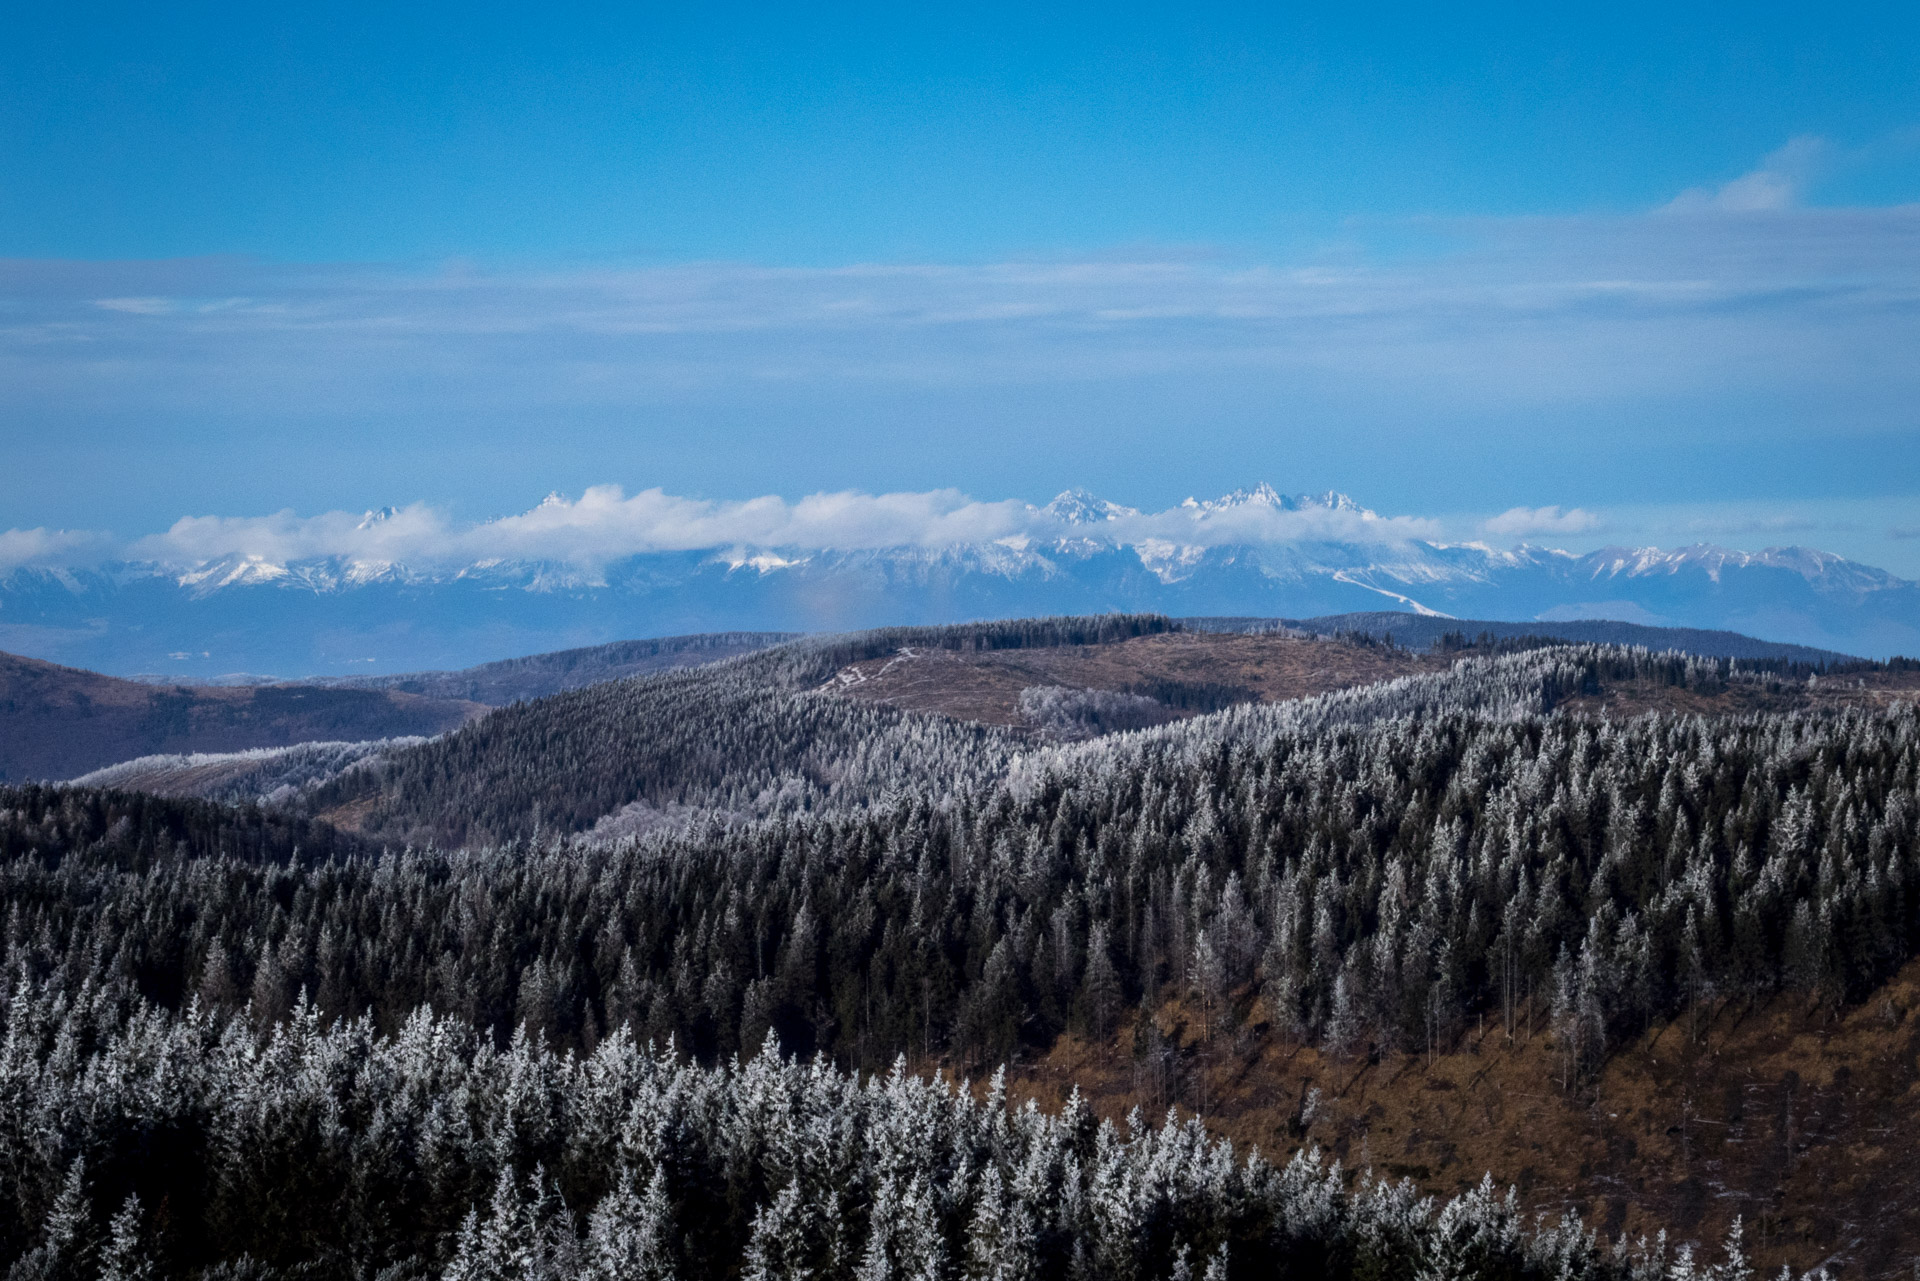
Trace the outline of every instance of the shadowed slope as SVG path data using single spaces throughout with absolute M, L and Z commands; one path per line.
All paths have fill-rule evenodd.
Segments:
M 241 688 L 154 686 L 0 653 L 0 780 L 60 779 L 137 757 L 159 753 L 222 752 L 314 741 L 439 734 L 463 724 L 488 710 L 475 703 L 399 692 L 276 685 Z

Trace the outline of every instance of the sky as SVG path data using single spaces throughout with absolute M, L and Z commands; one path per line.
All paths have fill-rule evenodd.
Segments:
M 1440 536 L 1515 541 L 1814 545 L 1920 578 L 1920 14 L 1910 6 L 1053 7 L 422 6 L 213 6 L 17 6 L 0 64 L 0 560 L 119 554 L 187 521 L 253 531 L 389 505 L 428 512 L 447 531 L 614 487 L 700 505 L 857 492 L 936 510 L 1044 500 L 1077 485 L 1149 511 L 1266 480 L 1287 492 L 1334 488 Z

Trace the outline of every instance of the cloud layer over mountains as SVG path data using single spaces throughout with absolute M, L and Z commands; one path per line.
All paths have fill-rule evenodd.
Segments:
M 0 648 L 108 671 L 213 675 L 241 671 L 314 672 L 435 668 L 638 636 L 729 630 L 832 631 L 897 623 L 1137 609 L 1187 615 L 1304 617 L 1388 608 L 1458 618 L 1559 621 L 1585 619 L 1717 628 L 1859 654 L 1910 652 L 1920 640 L 1920 585 L 1829 553 L 1788 546 L 1757 554 L 1701 545 L 1676 550 L 1609 548 L 1578 555 L 1522 541 L 1590 530 L 1598 519 L 1579 508 L 1518 508 L 1473 522 L 1470 532 L 1521 542 L 1511 549 L 1445 537 L 1445 521 L 1376 515 L 1338 492 L 1287 496 L 1265 486 L 1146 512 L 1071 490 L 1045 505 L 977 501 L 955 490 L 714 501 L 602 485 L 498 520 L 464 524 L 426 503 L 368 513 L 183 518 L 166 531 L 123 544 L 106 537 L 16 530 L 0 543 L 17 561 L 0 579 Z
M 1192 501 L 1158 512 L 1143 512 L 1071 493 L 1042 508 L 1016 500 L 978 501 L 952 489 L 913 493 L 821 493 L 790 501 L 771 495 L 740 501 L 716 501 L 677 496 L 654 487 L 628 497 L 616 484 L 589 488 L 576 499 L 554 494 L 530 511 L 490 521 L 462 525 L 427 503 L 363 514 L 331 512 L 305 518 L 289 511 L 260 517 L 183 517 L 167 531 L 120 543 L 105 533 L 16 529 L 0 535 L 0 568 L 76 566 L 115 558 L 184 568 L 237 557 L 277 563 L 333 559 L 354 563 L 435 568 L 502 561 L 542 561 L 589 568 L 622 558 L 660 552 L 723 549 L 798 551 L 939 548 L 992 543 L 1010 546 L 1091 535 L 1120 546 L 1162 541 L 1190 548 L 1326 541 L 1386 546 L 1441 537 L 1440 523 L 1419 517 L 1382 517 L 1337 494 L 1288 498 L 1264 485 L 1211 502 Z M 1501 533 L 1578 529 L 1581 512 L 1511 510 L 1488 524 Z

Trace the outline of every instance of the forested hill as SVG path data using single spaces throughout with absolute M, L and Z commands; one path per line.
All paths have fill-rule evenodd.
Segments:
M 989 735 L 812 699 L 802 706 L 850 711 L 827 729 L 890 734 L 878 761 L 823 763 L 864 790 L 865 803 L 777 807 L 770 818 L 583 850 L 566 841 L 403 856 L 300 873 L 308 888 L 284 902 L 284 870 L 246 857 L 211 882 L 190 863 L 158 857 L 142 885 L 107 893 L 119 855 L 102 864 L 82 842 L 52 870 L 23 864 L 10 891 L 19 905 L 41 904 L 63 949 L 111 927 L 117 951 L 142 960 L 145 989 L 187 991 L 212 956 L 251 977 L 265 1009 L 307 984 L 331 1013 L 364 1008 L 396 1018 L 422 997 L 501 1030 L 523 1019 L 570 1040 L 628 1021 L 713 1054 L 753 1048 L 770 1024 L 791 1044 L 881 1062 L 914 1039 L 984 1063 L 1073 1028 L 1104 1032 L 1131 1005 L 1167 991 L 1195 993 L 1229 1026 L 1253 1019 L 1293 1036 L 1348 1049 L 1454 1037 L 1470 1016 L 1514 1018 L 1524 1005 L 1566 1021 L 1569 1071 L 1591 1068 L 1615 1041 L 1714 992 L 1800 989 L 1835 1003 L 1858 998 L 1914 953 L 1920 934 L 1920 724 L 1911 705 L 1827 716 L 1598 722 L 1549 714 L 1541 705 L 1625 657 L 1544 651 L 1291 705 L 1241 708 L 1138 734 L 1022 753 Z M 311 951 L 321 933 L 346 938 L 366 894 L 394 903 L 377 961 Z M 121 919 L 127 894 L 157 897 L 136 919 Z M 139 938 L 146 927 L 190 939 L 182 949 Z M 48 824 L 25 805 L 11 821 L 35 832 Z
M 0 788 L 0 857 L 13 867 L 33 865 L 55 870 L 67 859 L 136 876 L 190 858 L 226 859 L 251 867 L 307 862 L 317 863 L 369 852 L 361 841 L 328 825 L 251 805 L 233 806 L 206 801 L 155 797 L 145 793 L 102 789 L 31 785 Z
M 977 725 L 846 696 L 842 674 L 907 651 L 1000 656 L 1072 646 L 1149 647 L 1181 634 L 1168 619 L 1114 616 L 822 639 L 529 702 L 335 780 L 322 807 L 358 819 L 370 840 L 271 812 L 68 789 L 0 788 L 0 1254 L 29 1276 L 106 1275 L 529 1277 L 1174 1277 L 1250 1281 L 1283 1260 L 1342 1281 L 1459 1277 L 1701 1278 L 1704 1267 L 1661 1241 L 1609 1251 L 1580 1226 L 1530 1226 L 1520 1207 L 1573 1208 L 1528 1180 L 1527 1135 L 1487 1164 L 1527 1200 L 1473 1191 L 1481 1168 L 1407 1166 L 1446 1206 L 1307 1156 L 1269 1167 L 1180 1124 L 1101 1128 L 1080 1101 L 1049 1118 L 912 1079 L 896 1060 L 982 1073 L 1076 1048 L 1129 1064 L 1132 1100 L 1207 1111 L 1214 1064 L 1259 1065 L 1262 1047 L 1329 1066 L 1259 1137 L 1271 1146 L 1324 1136 L 1366 1168 L 1371 1085 L 1429 1072 L 1436 1058 L 1531 1046 L 1534 1074 L 1513 1085 L 1608 1125 L 1592 1089 L 1616 1056 L 1652 1042 L 1671 1061 L 1776 1001 L 1831 1019 L 1870 1001 L 1892 1038 L 1911 1016 L 1884 985 L 1920 954 L 1920 715 L 1881 668 L 1848 674 L 1842 700 L 1779 711 L 1610 718 L 1591 711 L 1611 687 L 1670 691 L 1712 708 L 1807 694 L 1808 671 L 1592 645 L 1453 654 L 1401 677 L 1281 702 L 1242 702 L 1092 739 Z M 1685 1230 L 1714 1237 L 1746 1214 L 1772 1264 L 1908 1260 L 1920 1247 L 1910 1153 L 1920 1150 L 1910 1062 L 1885 1086 L 1807 1077 L 1806 1091 L 1872 1121 L 1852 1163 L 1879 1183 L 1874 1223 L 1832 1223 L 1779 1189 L 1828 1121 L 1788 1082 L 1781 1141 L 1722 1147 Z M 1440 1144 L 1485 1121 L 1468 1087 L 1435 1118 Z M 636 807 L 680 816 L 623 838 L 603 820 Z M 1649 1150 L 1669 1121 L 1657 1100 L 1626 1114 Z M 1620 1186 L 1654 1202 L 1669 1176 L 1641 1166 Z M 1691 1161 L 1687 1127 L 1710 1102 L 1689 1095 L 1673 1131 Z M 1747 1281 L 1738 1239 L 1714 1281 Z M 811 1067 L 754 1056 L 770 1038 Z
M 630 640 L 501 660 L 455 671 L 430 671 L 394 675 L 327 678 L 303 682 L 333 688 L 388 690 L 436 698 L 466 700 L 496 707 L 611 680 L 717 661 L 798 639 L 798 633 L 733 631 L 651 639 Z
M 1920 929 L 1920 720 L 1910 707 L 1808 716 L 1603 722 L 1550 714 L 1540 704 L 1632 655 L 1538 652 L 1288 707 L 1245 707 L 1136 735 L 1022 753 L 1005 781 L 974 787 L 961 777 L 844 806 L 591 849 L 563 841 L 466 852 L 294 859 L 284 837 L 256 847 L 115 814 L 113 799 L 56 791 L 4 793 L 8 1070 L 19 1085 L 0 1092 L 9 1206 L 56 1207 L 72 1182 L 101 1227 L 174 1248 L 311 1259 L 337 1215 L 383 1251 L 432 1251 L 446 1266 L 526 1241 L 559 1255 L 672 1218 L 665 1258 L 700 1275 L 731 1275 L 707 1250 L 758 1248 L 848 1277 L 875 1228 L 861 1207 L 836 1226 L 790 1204 L 853 1176 L 727 1163 L 762 1144 L 756 1111 L 707 1139 L 706 1122 L 614 1122 L 656 1075 L 619 1029 L 717 1064 L 775 1034 L 789 1049 L 878 1070 L 903 1050 L 984 1066 L 1069 1038 L 1128 1036 L 1157 1064 L 1153 1010 L 1184 1006 L 1221 1044 L 1278 1039 L 1349 1062 L 1460 1045 L 1477 1023 L 1550 1029 L 1557 1058 L 1545 1091 L 1571 1089 L 1652 1024 L 1783 991 L 1833 1007 L 1859 999 L 1915 952 Z M 1072 1250 L 1111 1251 L 1110 1230 L 1170 1268 L 1179 1244 L 1237 1276 L 1295 1238 L 1209 1218 L 1245 1197 L 1223 1164 L 1186 1209 L 1126 1201 L 1129 1229 L 1049 1195 L 1002 1202 L 949 1165 L 921 1177 L 952 1190 L 916 1248 L 959 1260 L 978 1217 L 1053 1205 L 1023 1250 L 1071 1271 Z M 468 1101 L 458 1129 L 427 1116 L 380 1142 L 373 1121 L 448 1091 Z M 824 1158 L 853 1119 L 829 1109 L 793 1118 Z M 322 1085 L 351 1125 L 307 1127 Z M 910 1163 L 863 1195 L 909 1199 Z M 594 1053 L 579 1069 L 538 1049 L 543 1039 Z M 156 1019 L 125 1012 L 139 998 L 198 1015 Z M 1360 1254 L 1340 1253 L 1329 1275 L 1375 1276 Z M 607 1142 L 642 1156 L 625 1168 L 593 1155 Z M 5 1228 L 17 1251 L 34 1242 L 34 1217 Z M 363 1010 L 372 1021 L 322 1037 L 320 1026 Z M 179 1148 L 141 1148 L 152 1132 L 179 1137 Z M 631 1202 L 604 1180 L 629 1168 Z M 448 1022 L 408 1021 L 425 1004 Z
M 311 798 L 315 810 L 384 840 L 457 844 L 526 838 L 543 831 L 579 832 L 621 812 L 699 809 L 741 816 L 865 799 L 927 785 L 956 786 L 997 777 L 1016 741 L 993 729 L 825 696 L 813 691 L 848 664 L 918 647 L 974 652 L 1102 643 L 1172 631 L 1171 621 L 1153 616 L 1110 616 L 887 630 L 798 641 L 725 663 L 593 686 L 501 710 L 460 733 L 392 756 L 378 773 L 349 773 Z M 644 827 L 644 814 L 628 813 L 627 819 Z
M 1289 704 L 1306 695 L 1348 690 L 1373 714 L 1485 705 L 1543 711 L 1558 705 L 1676 706 L 1691 711 L 1764 710 L 1885 701 L 1920 683 L 1920 673 L 1861 663 L 1847 680 L 1818 683 L 1824 665 L 1704 659 L 1598 647 L 1539 648 L 1532 657 L 1489 658 L 1473 649 L 1425 654 L 1346 641 L 1196 634 L 1163 616 L 1110 616 L 881 631 L 805 639 L 703 667 L 607 683 L 505 708 L 440 740 L 387 754 L 378 770 L 349 771 L 307 797 L 313 811 L 390 844 L 485 844 L 556 833 L 641 831 L 698 811 L 734 819 L 860 803 L 891 792 L 964 790 L 999 778 L 1013 753 L 1040 743 L 1179 721 L 1244 702 Z
M 1269 618 L 1189 618 L 1182 623 L 1197 630 L 1253 630 L 1281 628 L 1328 636 L 1363 635 L 1415 649 L 1425 649 L 1452 635 L 1473 638 L 1556 640 L 1564 643 L 1635 646 L 1661 652 L 1674 651 L 1707 658 L 1766 659 L 1828 666 L 1858 661 L 1855 656 L 1802 645 L 1765 640 L 1731 631 L 1697 628 L 1653 626 L 1601 619 L 1505 621 L 1467 619 L 1389 611 L 1369 611 L 1301 619 Z

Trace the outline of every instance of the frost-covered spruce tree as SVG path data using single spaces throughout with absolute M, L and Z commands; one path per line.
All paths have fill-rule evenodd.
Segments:
M 666 1170 L 656 1165 L 644 1191 L 637 1193 L 630 1178 L 597 1203 L 590 1217 L 582 1250 L 583 1264 L 590 1275 L 610 1281 L 670 1281 L 675 1276 L 672 1211 L 665 1189 Z
M 87 1274 L 94 1244 L 91 1231 L 90 1191 L 86 1179 L 84 1158 L 78 1158 L 70 1167 L 57 1195 L 45 1216 L 38 1243 L 15 1261 L 8 1274 L 11 1281 L 76 1281 Z
M 109 1223 L 105 1240 L 100 1249 L 98 1277 L 103 1281 L 147 1281 L 155 1275 L 155 1267 L 143 1240 L 143 1211 L 138 1193 L 131 1193 Z

